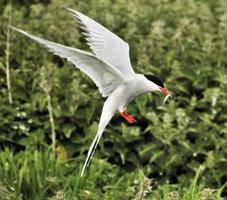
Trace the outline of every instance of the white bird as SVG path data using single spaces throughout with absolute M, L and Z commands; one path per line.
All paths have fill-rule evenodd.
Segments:
M 104 104 L 96 135 L 89 149 L 81 174 L 83 176 L 85 168 L 88 166 L 105 128 L 115 113 L 118 112 L 127 122 L 132 123 L 137 122 L 134 118 L 126 112 L 127 105 L 136 97 L 145 93 L 156 91 L 163 93 L 166 97 L 164 101 L 170 96 L 169 91 L 164 86 L 162 81 L 157 76 L 139 74 L 135 73 L 131 65 L 129 54 L 129 45 L 119 37 L 95 21 L 79 12 L 68 8 L 67 10 L 78 20 L 88 43 L 93 53 L 88 52 L 49 41 L 33 35 L 14 27 L 10 27 L 18 32 L 41 44 L 55 54 L 70 61 L 79 69 L 83 72 L 95 83 L 103 97 L 107 98 Z

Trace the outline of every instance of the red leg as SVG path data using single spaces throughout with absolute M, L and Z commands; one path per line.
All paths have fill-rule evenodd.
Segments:
M 137 122 L 136 121 L 133 116 L 129 114 L 125 111 L 124 113 L 130 118 L 133 123 Z
M 137 121 L 133 118 L 134 117 L 130 115 L 126 112 L 120 112 L 120 114 L 127 122 L 131 124 L 136 122 Z

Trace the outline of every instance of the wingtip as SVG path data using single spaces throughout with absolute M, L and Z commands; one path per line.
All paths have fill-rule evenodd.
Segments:
M 72 12 L 73 12 L 75 11 L 71 8 L 67 7 L 65 7 L 66 10 Z
M 11 29 L 20 33 L 27 36 L 30 35 L 28 33 L 20 29 L 10 25 L 10 27 Z
M 10 28 L 17 31 L 18 29 L 15 27 L 11 25 L 9 25 Z
M 79 12 L 68 7 L 64 8 L 71 14 L 74 15 L 78 15 L 79 13 Z
M 24 32 L 24 31 L 15 27 L 10 25 L 10 28 L 18 32 Z
M 82 13 L 76 10 L 74 10 L 68 7 L 64 8 L 73 16 L 77 18 L 79 21 L 81 17 L 85 17 L 86 16 Z

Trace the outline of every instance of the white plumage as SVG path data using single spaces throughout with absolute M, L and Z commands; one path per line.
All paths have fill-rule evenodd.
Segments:
M 56 55 L 61 56 L 59 57 L 65 58 L 72 63 L 83 72 L 95 83 L 103 97 L 105 97 L 109 96 L 114 89 L 120 84 L 124 81 L 124 75 L 117 69 L 105 63 L 92 54 L 88 52 L 73 48 L 49 41 L 33 35 L 26 32 L 22 30 L 12 27 L 15 30 L 23 34 L 33 40 L 41 44 L 47 48 Z
M 105 102 L 102 111 L 97 133 L 89 149 L 81 174 L 82 176 L 92 157 L 104 130 L 107 125 L 115 113 L 118 112 L 130 123 L 134 123 L 135 119 L 126 112 L 127 104 L 136 97 L 147 92 L 155 91 L 159 91 L 166 95 L 169 94 L 167 89 L 163 87 L 163 83 L 156 77 L 153 79 L 147 78 L 143 75 L 134 73 L 131 64 L 129 54 L 129 47 L 127 43 L 98 23 L 79 12 L 71 9 L 68 9 L 72 15 L 76 17 L 82 26 L 85 35 L 89 45 L 91 48 L 94 54 L 74 48 L 55 43 L 33 35 L 14 27 L 11 28 L 26 36 L 42 45 L 50 50 L 50 51 L 59 56 L 66 59 L 71 62 L 79 69 L 87 75 L 95 83 L 103 97 L 108 97 Z
M 69 8 L 68 9 L 72 14 L 74 16 L 77 18 L 81 25 L 81 27 L 84 31 L 83 33 L 86 37 L 88 44 L 96 56 L 98 58 L 102 60 L 108 64 L 113 66 L 124 74 L 127 75 L 132 75 L 135 73 L 134 72 L 131 65 L 129 54 L 129 45 L 119 37 L 111 32 L 107 29 L 101 25 L 90 18 L 77 11 L 76 11 Z

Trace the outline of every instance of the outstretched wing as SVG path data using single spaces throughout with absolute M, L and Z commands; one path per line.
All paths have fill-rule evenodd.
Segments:
M 116 68 L 123 73 L 123 74 L 128 75 L 134 74 L 134 72 L 131 65 L 129 54 L 129 45 L 119 37 L 95 21 L 79 12 L 69 8 L 68 9 L 72 14 L 74 16 L 77 18 L 81 25 L 81 28 L 86 32 L 82 33 L 85 35 L 86 39 L 88 42 L 88 44 L 93 51 L 96 56 L 100 59 Z
M 59 56 L 66 59 L 71 62 L 91 79 L 92 79 L 99 89 L 99 90 L 103 97 L 105 97 L 109 96 L 116 87 L 124 81 L 125 77 L 120 71 L 105 63 L 92 54 L 78 49 L 66 46 L 46 40 L 28 33 L 22 30 L 18 29 L 14 27 L 10 27 L 13 29 L 17 31 L 44 46 L 50 50 L 50 51 Z

